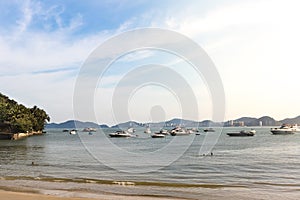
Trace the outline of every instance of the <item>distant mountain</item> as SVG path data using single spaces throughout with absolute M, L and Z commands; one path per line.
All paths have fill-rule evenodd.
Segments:
M 239 118 L 235 120 L 232 121 L 239 122 L 244 122 L 244 125 L 247 126 L 259 126 L 261 121 L 263 126 L 275 126 L 280 124 L 279 122 L 272 118 L 268 116 L 264 116 L 260 118 L 246 117 Z
M 140 127 L 145 126 L 141 123 L 140 123 L 133 121 L 130 121 L 122 123 L 112 126 L 111 128 L 119 128 L 124 129 L 130 127 L 137 128 L 135 127 Z
M 71 120 L 61 123 L 51 123 L 46 125 L 46 128 L 70 128 L 68 129 L 75 128 L 106 128 L 110 128 L 106 125 L 99 125 L 95 123 L 91 122 L 83 122 L 75 120 Z
M 244 117 L 240 118 L 233 121 L 243 121 L 245 126 L 258 126 L 259 124 L 259 120 L 257 118 L 249 117 Z
M 266 116 L 259 118 L 258 121 L 261 121 L 264 127 L 265 126 L 273 126 L 280 125 L 280 122 L 276 121 L 275 119 L 268 116 Z
M 112 126 L 112 128 L 122 128 L 122 129 L 130 127 L 144 127 L 149 125 L 151 127 L 173 127 L 177 126 L 192 127 L 203 126 L 201 127 L 216 126 L 222 126 L 222 123 L 216 122 L 214 122 L 210 120 L 205 120 L 200 122 L 192 120 L 188 120 L 184 119 L 175 118 L 164 122 L 144 123 L 140 123 L 133 121 L 122 123 Z
M 139 123 L 134 121 L 130 121 L 122 123 L 112 126 L 112 128 L 120 128 L 122 129 L 130 127 L 136 128 L 137 127 L 144 127 L 149 125 L 151 127 L 167 127 L 182 126 L 188 126 L 186 127 L 193 126 L 198 126 L 199 124 L 199 122 L 191 120 L 179 119 L 180 118 L 176 118 L 163 122 L 143 123 Z
M 210 120 L 204 120 L 200 122 L 199 123 L 200 128 L 201 127 L 206 127 L 215 126 L 219 127 L 217 126 L 223 126 L 223 122 L 214 122 Z
M 281 123 L 290 124 L 296 124 L 300 125 L 300 116 L 298 116 L 294 118 L 287 118 L 280 121 Z
M 137 128 L 138 127 L 144 127 L 149 125 L 151 127 L 172 127 L 179 126 L 192 127 L 196 127 L 223 126 L 223 125 L 228 126 L 232 126 L 228 123 L 231 121 L 223 122 L 214 122 L 210 120 L 206 120 L 199 122 L 198 121 L 175 118 L 165 122 L 145 123 L 141 123 L 134 121 L 130 121 L 118 124 L 111 127 L 112 128 L 118 128 L 125 129 L 129 127 Z M 268 116 L 264 116 L 259 118 L 247 117 L 243 117 L 233 120 L 235 122 L 243 122 L 245 126 L 259 126 L 261 121 L 263 126 L 278 126 L 284 123 L 293 124 L 300 124 L 300 116 L 293 118 L 287 118 L 281 121 L 277 121 L 273 118 Z M 89 127 L 92 128 L 110 128 L 106 125 L 99 125 L 95 123 L 91 122 L 83 122 L 75 120 L 71 120 L 61 123 L 51 123 L 46 125 L 46 128 L 62 128 L 60 129 L 85 128 Z
M 198 126 L 199 124 L 199 122 L 191 120 L 179 119 L 180 118 L 175 118 L 171 120 L 165 122 L 166 126 L 176 126 L 178 125 L 185 126 L 189 127 L 187 126 Z

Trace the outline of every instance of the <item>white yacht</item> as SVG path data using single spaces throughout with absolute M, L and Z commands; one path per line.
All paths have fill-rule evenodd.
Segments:
M 282 135 L 289 134 L 293 134 L 297 132 L 300 132 L 300 130 L 297 125 L 297 124 L 294 125 L 284 124 L 279 128 L 271 128 L 271 130 L 269 130 L 273 133 L 272 134 L 276 135 L 280 134 Z
M 134 133 L 136 131 L 133 127 L 129 127 L 127 130 L 128 133 Z
M 95 132 L 98 131 L 94 128 L 85 128 L 81 131 L 84 132 Z
M 166 136 L 166 135 L 158 133 L 155 133 L 150 136 L 153 138 L 165 138 Z
M 109 136 L 112 137 L 123 137 L 128 138 L 129 137 L 133 137 L 135 136 L 131 134 L 126 131 L 117 131 L 113 133 L 110 133 Z
M 178 126 L 176 127 L 170 131 L 170 134 L 173 136 L 177 136 L 190 135 L 190 132 L 186 131 L 185 129 Z
M 74 135 L 77 134 L 77 130 L 74 129 L 70 131 L 69 132 L 70 135 Z

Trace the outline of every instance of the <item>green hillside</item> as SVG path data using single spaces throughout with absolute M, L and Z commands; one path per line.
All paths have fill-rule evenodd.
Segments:
M 47 113 L 43 110 L 35 106 L 32 108 L 28 108 L 21 104 L 19 104 L 15 101 L 0 93 L 0 131 L 3 132 L 9 132 L 14 133 L 23 132 L 42 131 L 44 128 L 46 121 L 50 121 L 50 118 Z

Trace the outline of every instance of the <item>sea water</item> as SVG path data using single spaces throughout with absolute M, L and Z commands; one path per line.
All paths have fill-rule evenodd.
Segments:
M 206 197 L 210 199 L 217 199 L 223 196 L 251 199 L 300 199 L 300 134 L 288 135 L 272 135 L 269 127 L 256 127 L 256 135 L 252 137 L 228 137 L 226 132 L 243 130 L 240 128 L 224 128 L 212 150 L 213 155 L 203 155 L 198 153 L 207 134 L 219 134 L 212 132 L 208 133 L 200 132 L 199 137 L 194 134 L 186 136 L 177 136 L 178 140 L 174 144 L 176 148 L 183 152 L 177 157 L 165 147 L 174 142 L 175 137 L 171 136 L 164 138 L 155 139 L 144 133 L 144 129 L 139 129 L 134 133 L 139 137 L 127 138 L 109 138 L 108 133 L 113 132 L 113 129 L 105 129 L 99 130 L 92 135 L 79 131 L 77 135 L 71 135 L 59 129 L 48 129 L 45 135 L 26 138 L 22 140 L 12 141 L 0 140 L 0 187 L 17 186 L 25 188 L 29 186 L 51 194 L 51 191 L 84 191 L 96 195 L 104 192 L 117 194 L 166 196 L 184 198 L 202 199 Z M 146 155 L 151 154 L 156 155 L 156 163 L 136 160 L 123 160 L 126 154 Z M 125 154 L 120 154 L 116 151 L 111 152 L 108 146 L 103 146 L 103 141 L 111 141 L 112 147 L 116 147 Z M 169 160 L 172 156 L 176 159 L 167 165 L 162 161 Z M 100 157 L 105 153 L 107 157 Z M 111 154 L 111 159 L 107 158 Z

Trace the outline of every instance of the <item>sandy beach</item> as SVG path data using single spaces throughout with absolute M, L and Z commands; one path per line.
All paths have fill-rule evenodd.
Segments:
M 18 200 L 37 200 L 35 199 L 44 200 L 74 200 L 83 199 L 81 198 L 71 198 L 57 197 L 48 195 L 36 194 L 31 193 L 17 192 L 13 192 L 0 190 L 0 193 L 1 199 Z M 92 199 L 86 198 L 84 199 L 88 200 L 90 200 Z
M 163 200 L 169 200 L 173 198 L 164 198 L 154 197 L 134 196 L 125 196 L 109 194 L 97 195 L 98 196 L 93 198 L 85 197 L 60 197 L 53 195 L 37 194 L 33 193 L 19 192 L 15 192 L 0 190 L 0 195 L 1 199 L 8 200 L 6 199 L 13 200 L 62 200 L 93 200 L 97 199 L 102 200 L 115 200 L 119 199 L 132 200 L 148 200 L 152 199 Z

